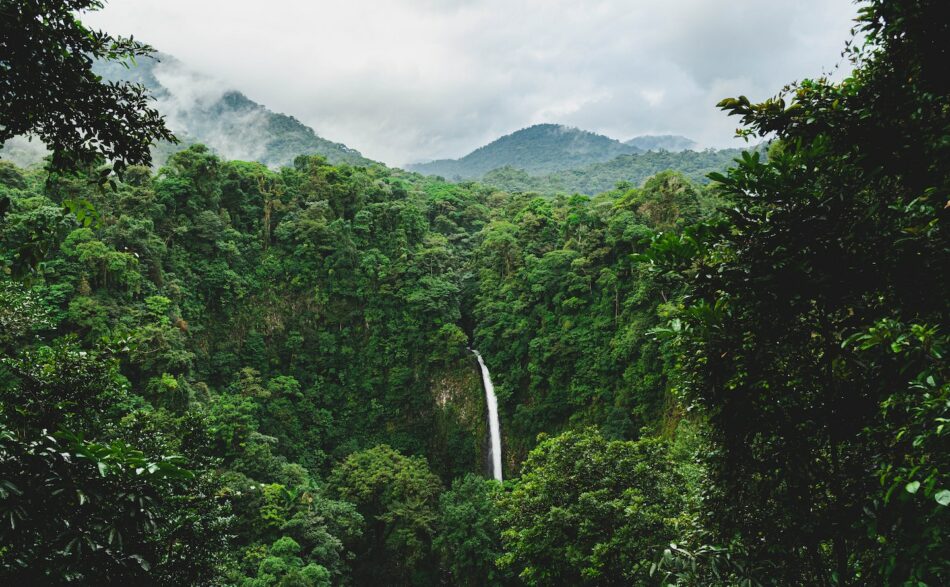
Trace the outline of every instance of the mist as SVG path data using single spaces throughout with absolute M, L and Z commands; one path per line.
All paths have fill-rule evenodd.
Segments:
M 499 136 L 532 124 L 548 122 L 575 126 L 623 140 L 642 134 L 677 134 L 692 138 L 702 147 L 735 146 L 734 123 L 714 107 L 719 98 L 741 94 L 761 100 L 800 76 L 843 75 L 841 54 L 856 8 L 849 0 L 735 3 L 688 0 L 664 4 L 608 0 L 594 3 L 484 0 L 301 3 L 279 0 L 265 4 L 238 0 L 226 4 L 177 0 L 115 1 L 84 18 L 91 24 L 116 33 L 133 33 L 196 70 L 274 110 L 294 115 L 322 136 L 357 148 L 367 156 L 394 165 L 463 155 Z

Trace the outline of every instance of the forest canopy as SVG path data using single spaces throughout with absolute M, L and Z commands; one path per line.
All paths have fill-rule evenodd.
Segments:
M 143 145 L 169 136 L 141 90 L 107 84 L 88 72 L 86 54 L 124 60 L 149 48 L 87 30 L 73 12 L 100 3 L 32 4 L 15 14 L 34 30 L 25 42 L 11 19 L 0 25 L 3 100 L 30 98 L 34 108 L 4 109 L 2 127 L 43 137 L 54 155 L 45 166 L 22 168 L 0 159 L 0 583 L 23 584 L 310 586 L 341 585 L 942 585 L 950 581 L 950 385 L 947 381 L 947 203 L 950 190 L 950 82 L 944 72 L 950 32 L 936 0 L 862 1 L 854 39 L 845 51 L 854 72 L 840 81 L 806 78 L 761 104 L 740 96 L 719 103 L 759 149 L 712 154 L 692 171 L 671 170 L 678 153 L 625 154 L 643 180 L 573 185 L 566 172 L 526 179 L 512 169 L 492 172 L 482 181 L 451 182 L 362 160 L 333 164 L 319 155 L 300 155 L 283 168 L 223 158 L 194 143 L 151 169 Z M 479 349 L 494 380 L 501 422 L 504 483 L 491 478 L 485 391 L 472 349 Z M 65 108 L 93 114 L 108 141 L 75 140 L 71 129 L 43 126 Z M 19 51 L 61 47 L 66 59 L 38 72 L 7 56 L 14 43 Z M 131 91 L 128 110 L 63 100 L 77 86 L 106 100 Z M 536 182 L 562 182 L 564 193 L 542 195 Z M 116 162 L 123 173 L 106 182 Z

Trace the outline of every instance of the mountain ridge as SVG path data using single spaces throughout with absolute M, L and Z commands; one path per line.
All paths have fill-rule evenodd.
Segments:
M 564 170 L 542 175 L 531 175 L 524 171 L 510 166 L 494 169 L 477 180 L 486 185 L 510 192 L 534 192 L 542 194 L 575 193 L 593 195 L 613 189 L 620 183 L 628 183 L 634 186 L 639 186 L 650 177 L 665 170 L 673 170 L 700 184 L 709 183 L 708 173 L 721 172 L 733 164 L 734 160 L 741 155 L 743 148 L 675 152 L 664 150 L 650 151 L 619 156 L 609 161 L 592 163 L 580 168 Z M 753 150 L 760 150 L 762 146 L 755 146 Z
M 271 167 L 290 165 L 298 155 L 315 154 L 324 156 L 332 164 L 368 165 L 374 162 L 347 145 L 324 138 L 293 116 L 273 111 L 238 90 L 230 88 L 208 76 L 191 71 L 173 57 L 160 53 L 153 57 L 142 58 L 134 66 L 127 68 L 115 63 L 96 63 L 95 72 L 112 81 L 130 81 L 143 84 L 156 99 L 160 112 L 166 116 L 169 126 L 181 141 L 180 145 L 157 145 L 154 153 L 157 165 L 162 164 L 168 155 L 190 144 L 203 143 L 223 158 L 256 161 Z
M 600 134 L 564 125 L 547 123 L 533 125 L 502 136 L 458 159 L 445 159 L 407 165 L 406 169 L 428 175 L 439 175 L 450 178 L 473 179 L 504 166 L 512 166 L 534 174 L 542 174 L 576 168 L 593 163 L 612 159 L 620 155 L 641 152 L 638 148 Z

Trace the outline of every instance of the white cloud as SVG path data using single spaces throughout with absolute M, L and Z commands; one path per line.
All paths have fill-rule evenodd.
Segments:
M 111 0 L 103 11 L 86 15 L 86 22 L 118 34 L 133 34 L 199 71 L 213 75 L 271 109 L 296 116 L 326 138 L 348 144 L 368 156 L 396 165 L 417 160 L 459 156 L 498 136 L 533 123 L 558 122 L 608 134 L 622 140 L 638 134 L 673 133 L 686 135 L 709 147 L 733 144 L 734 123 L 714 108 L 720 98 L 739 93 L 762 99 L 792 80 L 817 76 L 837 65 L 856 9 L 849 0 L 729 0 L 671 0 L 664 2 L 636 0 L 270 0 Z

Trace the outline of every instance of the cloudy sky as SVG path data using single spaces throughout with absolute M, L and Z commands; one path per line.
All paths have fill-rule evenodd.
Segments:
M 789 81 L 831 73 L 839 78 L 847 64 L 839 57 L 857 9 L 850 0 L 158 0 L 110 0 L 104 10 L 84 16 L 85 22 L 116 34 L 131 34 L 174 56 L 196 71 L 210 74 L 271 109 L 296 116 L 326 138 L 346 143 L 368 156 L 394 165 L 436 158 L 460 156 L 497 137 L 535 123 L 555 122 L 592 130 L 623 140 L 641 134 L 681 133 L 708 147 L 733 145 L 734 123 L 713 106 L 720 98 L 744 93 L 753 99 L 769 97 Z

